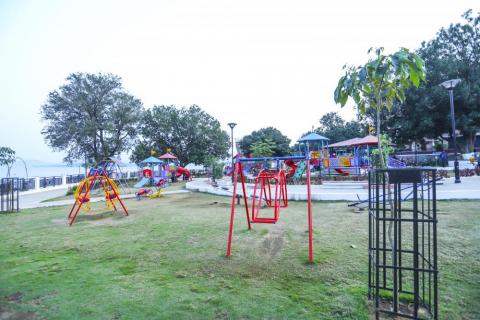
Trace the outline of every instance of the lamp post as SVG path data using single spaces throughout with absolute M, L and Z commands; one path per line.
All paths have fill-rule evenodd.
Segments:
M 236 125 L 238 124 L 231 122 L 232 123 L 228 123 L 228 125 L 231 129 L 231 151 L 232 163 L 231 169 L 232 175 L 231 173 L 232 184 L 234 181 L 234 153 L 233 155 L 234 149 L 233 131 L 233 130 Z
M 450 105 L 450 111 L 452 126 L 452 132 L 453 140 L 455 151 L 454 169 L 455 175 L 455 183 L 460 183 L 459 165 L 458 160 L 458 150 L 456 138 L 456 130 L 454 112 L 454 111 L 453 88 L 462 80 L 458 79 L 453 79 L 451 80 L 447 80 L 440 84 L 442 86 L 449 91 Z

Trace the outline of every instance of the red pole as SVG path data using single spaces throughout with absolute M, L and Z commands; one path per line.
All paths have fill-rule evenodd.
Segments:
M 246 190 L 245 185 L 245 181 L 243 173 L 243 169 L 240 161 L 239 166 L 239 168 L 242 186 L 243 195 L 245 208 L 246 212 L 247 221 L 248 225 L 248 229 L 251 229 L 251 225 L 249 211 L 248 203 L 247 198 Z
M 308 159 L 306 160 L 307 174 L 307 197 L 308 203 L 307 201 L 308 211 L 308 217 L 309 239 L 309 262 L 313 264 L 313 232 L 312 228 L 313 226 L 312 215 L 311 194 L 311 188 L 310 167 L 310 160 Z
M 113 186 L 108 176 L 106 175 L 104 175 L 104 176 L 112 189 L 112 190 L 114 193 L 114 194 L 121 205 L 127 216 L 129 215 L 128 211 L 123 203 L 123 202 L 120 198 L 118 194 L 113 187 Z
M 279 177 L 278 173 L 277 176 L 275 178 L 276 183 L 275 184 L 275 191 L 274 210 L 274 217 L 275 221 L 277 221 L 279 216 L 280 204 L 280 196 L 279 194 L 281 186 L 278 185 L 281 183 L 278 178 L 280 178 Z
M 97 179 L 98 174 L 97 170 L 94 175 L 91 182 L 87 188 L 85 193 L 81 200 L 80 201 L 79 200 L 80 204 L 77 208 L 69 224 L 71 226 L 75 220 L 78 213 L 80 209 L 88 195 L 90 191 L 94 184 L 96 177 Z
M 227 251 L 226 257 L 230 257 L 231 251 L 232 237 L 233 229 L 234 215 L 236 196 L 236 191 L 237 181 L 238 177 L 239 163 L 235 163 L 234 174 L 233 191 L 232 198 L 231 213 L 229 229 L 229 233 Z

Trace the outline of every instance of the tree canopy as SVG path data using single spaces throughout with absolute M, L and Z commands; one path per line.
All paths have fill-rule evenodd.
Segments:
M 0 147 L 0 166 L 6 166 L 8 167 L 14 163 L 15 163 L 16 159 L 16 154 L 14 150 L 8 147 Z
M 451 132 L 450 106 L 448 92 L 438 84 L 450 79 L 461 78 L 461 83 L 454 88 L 454 99 L 456 127 L 464 137 L 464 151 L 472 151 L 476 132 L 480 131 L 480 11 L 476 17 L 471 16 L 473 11 L 469 10 L 462 15 L 466 23 L 451 24 L 447 29 L 443 28 L 439 31 L 435 39 L 422 45 L 418 52 L 425 61 L 428 71 L 427 82 L 420 92 L 413 92 L 408 97 L 419 109 L 423 110 L 423 114 L 432 125 L 432 129 L 436 137 L 442 133 Z M 442 132 L 434 129 L 441 129 Z M 422 97 L 418 98 L 421 93 Z
M 253 157 L 270 157 L 274 154 L 275 144 L 273 141 L 267 138 L 267 139 L 255 142 L 251 145 L 252 152 L 251 155 Z
M 272 142 L 268 145 L 274 145 L 273 150 L 272 156 L 283 156 L 287 155 L 291 152 L 290 145 L 290 139 L 286 136 L 281 133 L 278 129 L 271 127 L 266 127 L 268 128 L 263 128 L 257 131 L 254 131 L 250 134 L 245 136 L 241 139 L 239 143 L 242 150 L 245 154 L 252 154 L 253 150 L 252 146 L 256 143 L 260 142 L 264 142 L 269 139 Z
M 394 103 L 392 112 L 383 112 L 382 117 L 385 129 L 397 144 L 407 144 L 415 141 L 423 143 L 425 138 L 439 138 L 445 133 L 451 134 L 450 104 L 448 92 L 439 84 L 447 80 L 460 78 L 461 82 L 454 90 L 455 119 L 457 128 L 464 137 L 458 141 L 463 143 L 460 147 L 467 152 L 472 151 L 476 132 L 480 131 L 480 64 L 480 14 L 473 18 L 471 9 L 462 16 L 466 22 L 449 25 L 448 29 L 442 28 L 437 34 L 436 38 L 428 42 L 424 42 L 417 53 L 424 61 L 428 71 L 425 82 L 417 88 L 410 88 L 406 90 L 404 103 Z M 374 122 L 376 115 L 374 111 L 368 114 Z
M 320 125 L 315 131 L 319 134 L 329 138 L 329 143 L 333 143 L 345 140 L 364 136 L 366 132 L 362 125 L 359 121 L 346 121 L 336 112 L 329 112 L 321 117 L 319 121 Z
M 174 106 L 165 106 L 161 105 L 145 111 L 140 129 L 141 133 L 141 138 L 136 146 L 131 158 L 132 162 L 138 162 L 149 156 L 151 151 L 154 150 L 158 153 L 162 153 L 170 148 L 173 154 L 178 157 L 179 161 L 183 164 L 193 163 L 204 164 L 208 161 L 208 156 L 219 158 L 226 157 L 229 144 L 229 136 L 221 127 L 219 121 L 195 105 L 189 107 L 178 108 Z
M 395 101 L 405 102 L 405 91 L 412 86 L 418 87 L 422 81 L 425 81 L 426 75 L 424 62 L 417 54 L 409 52 L 409 50 L 404 48 L 392 54 L 388 55 L 383 54 L 383 48 L 379 48 L 375 50 L 375 55 L 365 65 L 356 67 L 346 67 L 345 75 L 341 77 L 335 90 L 333 99 L 343 107 L 351 97 L 358 108 L 360 113 L 365 114 L 371 109 L 375 110 L 376 118 L 376 133 L 380 138 L 381 132 L 381 116 L 384 109 L 391 113 Z M 386 167 L 386 162 L 385 155 L 382 151 L 382 139 L 379 139 L 380 163 L 382 167 Z
M 66 78 L 67 83 L 56 90 L 49 93 L 48 99 L 41 109 L 42 120 L 46 123 L 42 132 L 48 145 L 55 150 L 67 152 L 65 161 L 70 162 L 75 159 L 88 159 L 95 162 L 121 153 L 129 149 L 137 135 L 137 126 L 142 114 L 143 108 L 141 101 L 123 90 L 120 77 L 110 74 L 73 73 Z

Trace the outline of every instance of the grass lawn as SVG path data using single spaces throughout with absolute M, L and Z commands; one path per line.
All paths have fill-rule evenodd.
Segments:
M 0 215 L 0 319 L 151 319 L 156 318 L 199 319 L 255 318 L 370 319 L 370 311 L 367 299 L 367 214 L 353 212 L 342 202 L 314 202 L 314 238 L 315 264 L 308 265 L 306 202 L 289 202 L 289 208 L 281 212 L 280 222 L 275 225 L 255 225 L 253 230 L 247 232 L 245 218 L 241 211 L 236 215 L 232 258 L 225 258 L 230 202 L 228 198 L 193 193 L 168 195 L 158 199 L 126 200 L 131 215 L 127 217 L 110 213 L 80 216 L 71 228 L 65 225 L 66 207 L 24 210 L 18 214 Z M 480 201 L 440 201 L 439 210 L 440 319 L 480 319 Z

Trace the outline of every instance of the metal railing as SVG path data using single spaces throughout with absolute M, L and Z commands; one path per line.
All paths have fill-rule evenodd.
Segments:
M 53 187 L 53 186 L 62 185 L 62 177 L 58 176 L 54 176 L 52 177 L 44 177 L 40 178 L 40 188 Z
M 85 175 L 83 174 L 79 174 L 77 175 L 67 175 L 66 178 L 66 184 L 70 184 L 77 183 L 81 182 L 84 178 L 85 180 Z

